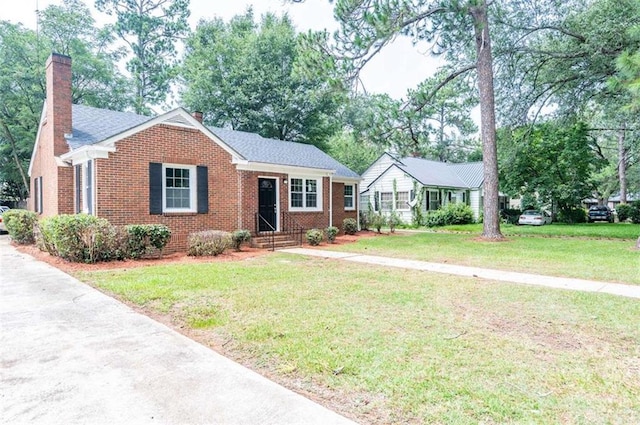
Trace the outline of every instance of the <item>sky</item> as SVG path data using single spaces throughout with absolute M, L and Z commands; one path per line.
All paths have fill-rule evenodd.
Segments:
M 425 51 L 425 47 L 415 46 L 409 38 L 399 37 L 367 65 L 361 74 L 364 87 L 369 93 L 386 93 L 395 98 L 405 98 L 407 88 L 414 88 L 422 81 L 435 72 L 435 63 Z M 307 0 L 302 3 L 289 3 L 283 0 L 191 0 L 191 13 L 190 24 L 194 29 L 200 19 L 209 19 L 220 17 L 227 21 L 235 15 L 243 13 L 249 6 L 253 6 L 254 14 L 259 16 L 269 11 L 279 14 L 287 12 L 299 31 L 327 29 L 332 32 L 339 27 L 333 18 L 333 5 L 327 0 Z M 30 28 L 36 28 L 36 9 L 42 10 L 51 4 L 61 4 L 62 0 L 0 0 L 0 19 L 22 24 Z M 94 10 L 93 16 L 99 25 L 106 23 L 111 18 Z M 93 7 L 94 0 L 84 0 L 85 4 Z

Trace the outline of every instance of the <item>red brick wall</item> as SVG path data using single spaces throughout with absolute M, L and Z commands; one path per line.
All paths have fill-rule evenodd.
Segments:
M 356 210 L 345 210 L 344 205 L 344 183 L 337 182 L 333 182 L 333 226 L 339 228 L 342 234 L 342 230 L 343 220 L 346 218 L 351 218 L 358 219 Z M 354 206 L 357 206 L 357 201 L 358 185 L 354 184 Z
M 58 167 L 54 157 L 66 153 L 69 149 L 64 135 L 71 132 L 71 58 L 62 55 L 52 54 L 47 61 L 46 68 L 47 113 L 40 125 L 40 136 L 31 166 L 32 170 L 30 178 L 30 197 L 29 208 L 34 211 L 36 194 L 33 181 L 37 178 L 42 176 L 42 216 L 48 216 L 59 214 L 70 214 L 74 212 L 73 203 L 74 195 L 73 188 L 74 184 L 72 167 Z
M 165 125 L 157 125 L 120 141 L 116 142 L 116 153 L 109 153 L 109 159 L 97 159 L 96 164 L 96 215 L 105 218 L 115 225 L 134 224 L 165 224 L 172 230 L 172 237 L 166 252 L 185 251 L 187 247 L 187 236 L 191 233 L 204 230 L 217 230 L 232 231 L 238 229 L 238 174 L 231 162 L 231 155 L 198 130 Z M 189 165 L 204 165 L 208 167 L 209 209 L 208 214 L 186 213 L 165 213 L 161 215 L 150 215 L 149 210 L 149 166 L 150 162 Z

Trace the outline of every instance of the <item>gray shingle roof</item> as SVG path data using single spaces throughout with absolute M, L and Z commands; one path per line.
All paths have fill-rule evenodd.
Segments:
M 422 185 L 429 186 L 445 187 L 466 188 L 477 188 L 481 186 L 483 181 L 483 164 L 479 162 L 473 163 L 464 163 L 460 164 L 446 163 L 418 158 L 410 157 L 406 157 L 396 164 L 398 167 L 419 181 Z
M 247 160 L 251 162 L 284 165 L 318 169 L 336 170 L 336 176 L 350 178 L 360 178 L 357 174 L 318 148 L 312 145 L 264 138 L 257 134 L 220 128 L 210 127 L 211 131 Z
M 264 138 L 257 134 L 211 127 L 209 130 L 217 136 L 225 143 L 249 161 L 270 164 L 329 170 L 335 170 L 335 176 L 349 178 L 358 178 L 360 176 L 313 145 L 289 142 Z M 154 118 L 131 113 L 107 110 L 80 105 L 72 105 L 73 121 L 73 137 L 67 140 L 71 149 L 75 149 L 100 142 L 144 123 Z
M 76 149 L 83 146 L 100 142 L 141 124 L 153 118 L 154 117 L 143 116 L 132 113 L 102 109 L 80 105 L 72 105 L 73 137 L 67 140 L 71 149 Z

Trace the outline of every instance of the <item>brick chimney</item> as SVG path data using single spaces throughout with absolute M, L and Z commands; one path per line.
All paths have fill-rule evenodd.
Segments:
M 65 139 L 65 134 L 72 134 L 72 74 L 71 65 L 72 61 L 70 57 L 56 53 L 52 53 L 48 59 L 46 65 L 46 89 L 47 111 L 47 125 L 52 127 L 53 147 L 54 156 L 59 156 L 69 151 L 68 145 Z
M 199 111 L 194 111 L 192 114 L 192 115 L 198 122 L 202 123 L 203 121 L 203 113 Z

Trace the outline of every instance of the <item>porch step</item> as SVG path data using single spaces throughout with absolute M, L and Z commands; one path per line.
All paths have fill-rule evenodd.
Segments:
M 291 247 L 296 246 L 300 246 L 300 241 L 299 236 L 294 235 L 282 234 L 275 234 L 273 237 L 273 245 L 275 249 Z M 264 249 L 270 249 L 272 246 L 272 241 L 271 236 L 254 236 L 251 241 L 252 246 L 257 248 Z

